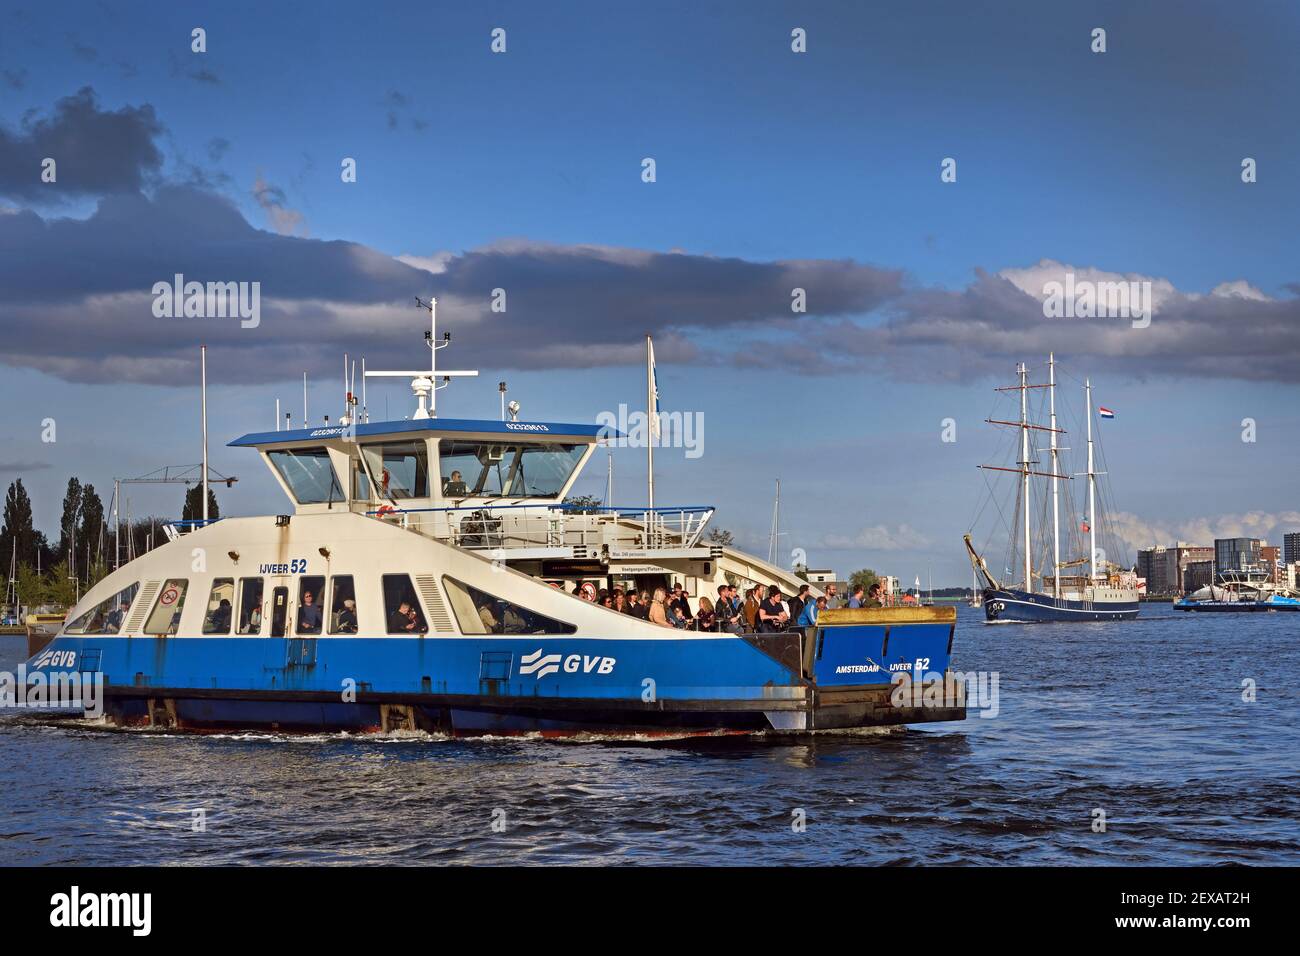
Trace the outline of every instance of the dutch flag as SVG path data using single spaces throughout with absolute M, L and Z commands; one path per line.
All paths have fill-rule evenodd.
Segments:
M 1099 417 L 1106 419 L 1112 419 L 1116 417 L 1114 411 L 1103 406 L 1099 406 L 1098 409 Z

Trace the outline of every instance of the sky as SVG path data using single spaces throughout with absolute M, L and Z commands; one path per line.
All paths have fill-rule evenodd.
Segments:
M 454 333 L 441 364 L 482 371 L 438 395 L 442 415 L 495 418 L 501 379 L 527 419 L 584 422 L 644 401 L 644 334 L 654 335 L 662 409 L 702 416 L 703 454 L 663 448 L 656 455 L 656 503 L 710 504 L 745 549 L 767 555 L 775 480 L 782 480 L 780 553 L 846 574 L 860 566 L 947 586 L 970 580 L 961 534 L 997 543 L 981 463 L 1000 464 L 1007 437 L 982 420 L 1015 412 L 991 389 L 1012 383 L 1020 360 L 1040 382 L 1049 351 L 1059 360 L 1062 402 L 1079 406 L 1085 376 L 1117 418 L 1101 423 L 1119 549 L 1248 533 L 1276 542 L 1300 526 L 1296 442 L 1300 427 L 1300 286 L 1295 225 L 1300 197 L 1300 133 L 1294 121 L 1300 16 L 1295 5 L 950 3 L 373 3 L 220 3 L 0 3 L 0 363 L 0 483 L 24 478 L 41 528 L 53 536 L 69 476 L 111 491 L 112 479 L 199 461 L 198 344 L 207 343 L 212 466 L 241 480 L 219 494 L 223 514 L 279 512 L 282 496 L 253 454 L 224 442 L 274 425 L 276 398 L 301 418 L 301 373 L 308 372 L 311 420 L 341 412 L 343 353 L 392 369 L 425 359 L 416 296 L 440 298 L 440 327 Z M 261 283 L 259 320 L 156 316 L 152 287 L 179 272 L 188 279 Z M 1150 283 L 1151 322 L 1047 316 L 1047 288 L 1065 277 Z M 645 503 L 645 451 L 613 451 L 617 503 Z M 178 514 L 181 489 L 131 487 L 131 513 Z M 410 390 L 398 382 L 370 390 L 371 418 L 411 413 Z M 576 491 L 604 495 L 605 461 L 598 455 Z M 493 289 L 505 289 L 505 312 L 492 311 Z M 807 311 L 792 311 L 793 289 L 803 289 Z

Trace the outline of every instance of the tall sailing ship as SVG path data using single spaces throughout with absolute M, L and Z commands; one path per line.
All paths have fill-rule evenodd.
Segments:
M 1018 453 L 1014 466 L 980 465 L 985 469 L 1018 474 L 1015 506 L 1006 575 L 1020 574 L 1019 579 L 999 579 L 990 571 L 986 557 L 976 549 L 969 532 L 963 538 L 975 571 L 986 582 L 981 596 L 987 622 L 1020 622 L 1131 620 L 1138 616 L 1140 584 L 1135 572 L 1109 560 L 1096 543 L 1099 525 L 1097 477 L 1106 474 L 1095 469 L 1093 411 L 1112 417 L 1107 409 L 1094 409 L 1091 381 L 1084 382 L 1087 447 L 1087 470 L 1077 477 L 1086 477 L 1086 513 L 1080 522 L 1069 521 L 1066 547 L 1087 551 L 1086 556 L 1062 560 L 1062 497 L 1068 511 L 1073 512 L 1071 496 L 1062 496 L 1062 484 L 1076 477 L 1062 473 L 1062 449 L 1057 437 L 1066 433 L 1058 427 L 1056 400 L 1056 363 L 1053 354 L 1048 361 L 1048 383 L 1030 384 L 1028 367 L 1023 363 L 1017 365 L 1018 384 L 999 388 L 997 392 L 1019 392 L 1019 420 L 987 419 L 989 424 L 1019 430 Z M 1047 390 L 1048 425 L 1030 421 L 1030 391 Z M 1045 480 L 1049 495 L 1039 499 L 1043 515 L 1037 540 L 1034 533 L 1034 479 Z M 1042 436 L 1046 434 L 1047 448 L 1041 448 Z M 1045 451 L 1047 464 L 1045 471 L 1041 456 Z M 1045 513 L 1050 507 L 1050 531 Z

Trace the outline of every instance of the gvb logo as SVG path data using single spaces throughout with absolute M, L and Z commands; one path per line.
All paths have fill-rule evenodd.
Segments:
M 559 672 L 608 675 L 612 673 L 616 662 L 615 658 L 606 656 L 578 654 L 562 655 L 557 653 L 545 654 L 543 649 L 539 649 L 520 658 L 519 676 L 533 675 L 537 679 Z

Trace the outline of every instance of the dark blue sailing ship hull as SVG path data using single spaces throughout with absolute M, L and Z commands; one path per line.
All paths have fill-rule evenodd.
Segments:
M 983 593 L 983 605 L 987 623 L 1033 623 L 1044 622 L 1132 620 L 1138 616 L 1139 602 L 1109 602 L 1103 603 L 1061 599 L 1048 595 L 1013 589 L 998 589 L 986 588 Z

